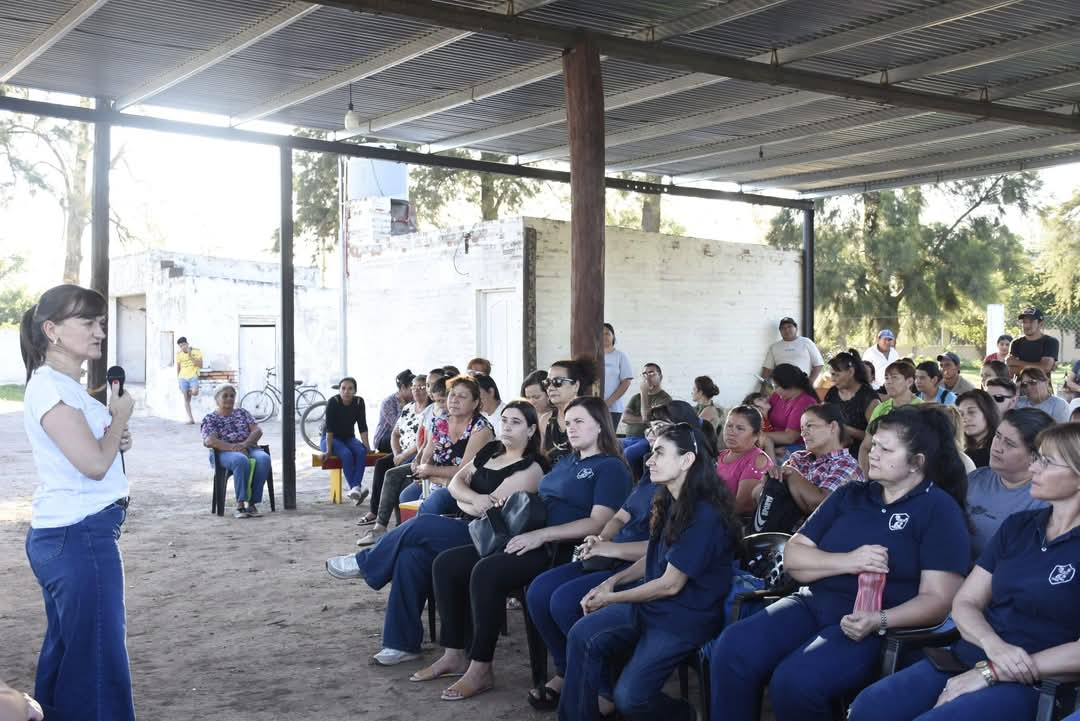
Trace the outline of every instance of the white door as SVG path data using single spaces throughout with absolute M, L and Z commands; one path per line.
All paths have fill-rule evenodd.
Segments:
M 516 293 L 510 289 L 478 291 L 478 355 L 492 361 L 492 377 L 498 386 L 503 399 L 507 400 L 518 397 L 523 374 L 522 365 L 522 334 L 520 312 L 516 299 Z
M 125 369 L 126 383 L 145 383 L 146 373 L 146 321 L 145 296 L 128 296 L 117 298 L 116 349 L 116 364 Z
M 275 325 L 241 325 L 239 337 L 239 357 L 238 380 L 240 396 L 249 391 L 261 389 L 264 385 L 266 368 L 278 366 L 277 331 Z M 280 389 L 280 379 L 275 378 L 274 382 Z

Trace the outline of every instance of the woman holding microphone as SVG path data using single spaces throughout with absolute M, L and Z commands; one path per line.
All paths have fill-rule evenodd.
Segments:
M 43 592 L 47 627 L 37 669 L 34 695 L 50 720 L 128 721 L 134 718 L 127 650 L 123 566 L 117 542 L 126 516 L 129 488 L 119 453 L 132 445 L 126 426 L 135 405 L 129 394 L 119 395 L 113 387 L 108 409 L 89 395 L 80 382 L 83 363 L 103 357 L 107 303 L 99 293 L 73 284 L 51 288 L 22 317 L 20 344 L 27 376 L 24 404 L 24 426 L 29 439 L 38 476 L 25 552 Z

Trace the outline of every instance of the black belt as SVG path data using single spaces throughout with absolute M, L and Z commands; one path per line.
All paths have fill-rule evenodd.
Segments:
M 119 506 L 124 509 L 128 509 L 130 501 L 130 497 L 123 497 L 114 501 L 113 505 Z

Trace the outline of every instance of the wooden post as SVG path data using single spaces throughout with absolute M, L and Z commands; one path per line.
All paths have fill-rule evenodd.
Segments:
M 111 124 L 97 121 L 94 125 L 91 214 L 91 266 L 90 287 L 100 293 L 106 300 L 108 309 L 111 305 L 109 301 L 109 267 L 110 197 L 109 178 L 111 158 Z M 103 348 L 101 358 L 88 363 L 87 385 L 96 399 L 103 403 L 107 403 L 106 380 L 106 371 L 110 364 L 107 355 L 107 349 Z M 109 101 L 98 97 L 96 104 L 98 109 L 109 109 Z M 115 328 L 117 321 L 114 317 L 108 325 Z M 92 390 L 101 388 L 96 393 Z
M 280 208 L 281 298 L 282 366 L 280 377 L 282 392 L 282 444 L 283 496 L 285 509 L 292 510 L 296 508 L 296 477 L 295 456 L 296 408 L 294 388 L 295 370 L 294 291 L 293 240 L 294 239 L 292 150 L 287 147 L 280 147 Z
M 814 321 L 815 296 L 814 287 L 815 266 L 814 262 L 815 246 L 815 212 L 813 208 L 803 209 L 803 224 L 802 229 L 803 245 L 802 249 L 803 253 L 802 324 L 800 331 L 802 335 L 812 340 L 815 334 Z
M 603 352 L 605 232 L 605 190 L 604 101 L 600 55 L 586 36 L 563 55 L 563 61 L 571 174 L 571 347 L 573 356 L 588 356 L 595 360 L 599 377 L 599 394 L 603 391 Z

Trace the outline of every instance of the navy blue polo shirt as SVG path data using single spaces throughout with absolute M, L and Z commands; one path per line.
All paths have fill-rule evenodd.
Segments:
M 547 508 L 547 526 L 556 526 L 589 517 L 593 506 L 602 505 L 617 511 L 629 495 L 632 484 L 632 479 L 626 464 L 617 457 L 600 454 L 581 460 L 575 452 L 561 459 L 539 483 L 539 493 Z
M 689 577 L 682 590 L 672 597 L 641 603 L 638 610 L 644 622 L 697 645 L 716 635 L 724 624 L 723 603 L 731 588 L 733 555 L 727 530 L 720 516 L 711 504 L 701 501 L 696 505 L 690 522 L 673 545 L 668 545 L 665 532 L 648 544 L 644 582 L 662 577 L 669 563 Z
M 1030 654 L 1080 639 L 1080 576 L 1077 572 L 1080 561 L 1080 528 L 1075 528 L 1047 543 L 1045 532 L 1052 510 L 1048 508 L 1018 512 L 1007 518 L 985 548 L 976 564 L 992 574 L 991 599 L 985 613 L 986 621 L 1005 642 L 1022 648 Z M 954 647 L 958 657 L 971 664 L 986 657 L 984 652 L 970 642 L 960 641 Z
M 647 472 L 623 504 L 621 510 L 625 510 L 630 516 L 630 520 L 615 534 L 611 541 L 618 543 L 643 541 L 649 539 L 649 532 L 652 502 L 658 486 L 652 483 Z
M 965 517 L 956 501 L 931 481 L 924 481 L 903 497 L 889 504 L 884 503 L 881 485 L 876 482 L 847 484 L 834 491 L 814 512 L 799 532 L 814 542 L 820 550 L 835 553 L 846 553 L 864 545 L 879 545 L 888 548 L 889 566 L 883 597 L 883 608 L 888 609 L 910 600 L 918 594 L 921 572 L 925 570 L 943 571 L 966 575 L 971 562 L 971 541 Z M 811 602 L 826 623 L 834 623 L 853 609 L 858 590 L 857 575 L 844 574 L 821 579 L 809 584 Z

